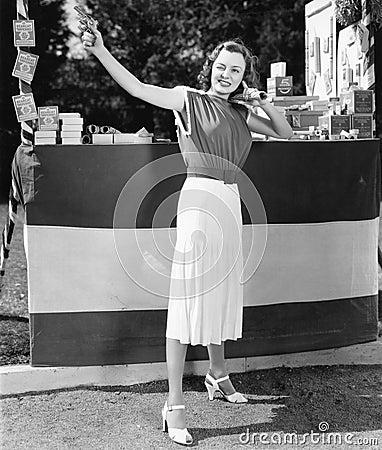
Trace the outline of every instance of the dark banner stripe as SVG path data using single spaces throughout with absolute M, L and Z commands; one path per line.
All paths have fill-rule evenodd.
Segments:
M 27 158 L 18 158 L 24 163 L 18 174 L 28 190 L 32 178 L 34 185 L 34 201 L 27 205 L 27 224 L 32 225 L 43 225 L 109 228 L 113 226 L 113 217 L 118 198 L 129 180 L 128 186 L 124 191 L 124 218 L 117 226 L 124 228 L 146 228 L 174 226 L 178 194 L 185 178 L 185 168 L 177 144 L 163 144 L 96 146 L 36 146 L 32 170 L 27 170 Z M 320 141 L 254 142 L 248 159 L 243 169 L 259 192 L 265 207 L 268 223 L 306 223 L 373 219 L 379 215 L 380 183 L 379 140 L 360 140 L 356 141 Z M 256 217 L 247 215 L 247 209 L 243 205 L 243 219 L 245 224 L 256 223 Z M 153 225 L 153 218 L 160 205 L 167 199 L 172 199 L 166 205 L 166 213 L 158 214 Z M 163 162 L 145 169 L 130 183 L 134 174 L 154 160 Z M 253 195 L 249 194 L 245 200 L 250 211 Z M 166 161 L 160 158 L 170 155 L 175 155 Z M 244 192 L 243 183 L 239 182 L 239 189 Z M 36 156 L 41 164 L 36 166 Z M 161 181 L 167 174 L 171 177 Z
M 65 313 L 31 314 L 31 357 L 33 366 L 75 366 L 121 364 L 153 362 L 165 361 L 165 346 L 166 310 Z M 309 351 L 343 346 L 377 340 L 377 295 L 357 298 L 315 302 L 270 305 L 244 308 L 243 338 L 235 342 L 226 341 L 226 358 L 268 355 Z M 207 359 L 206 349 L 201 346 L 189 346 L 187 360 L 196 360 Z

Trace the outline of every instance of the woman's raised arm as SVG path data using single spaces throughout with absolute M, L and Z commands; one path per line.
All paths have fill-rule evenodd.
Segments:
M 85 31 L 86 27 L 83 25 L 78 26 L 82 32 L 82 39 L 83 45 L 87 52 L 95 55 L 116 82 L 131 95 L 154 105 L 167 109 L 182 111 L 184 104 L 184 91 L 182 87 L 169 88 L 165 88 L 153 85 L 143 83 L 139 80 L 112 56 L 110 52 L 105 48 L 101 34 L 94 25 L 89 25 L 93 33 Z

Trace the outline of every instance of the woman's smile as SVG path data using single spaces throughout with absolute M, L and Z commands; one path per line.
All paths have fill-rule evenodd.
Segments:
M 243 55 L 240 53 L 234 52 L 230 52 L 224 49 L 222 49 L 217 58 L 213 63 L 211 75 L 211 86 L 210 91 L 212 94 L 220 96 L 227 99 L 229 95 L 237 89 L 241 82 L 242 82 L 245 70 L 245 61 Z

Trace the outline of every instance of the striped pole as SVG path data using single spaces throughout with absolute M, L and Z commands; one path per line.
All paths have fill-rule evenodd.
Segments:
M 18 196 L 14 180 L 12 178 L 12 184 L 10 189 L 9 198 L 8 213 L 7 220 L 2 233 L 2 241 L 0 251 L 0 293 L 3 286 L 3 279 L 5 272 L 6 260 L 8 259 L 9 255 L 10 246 L 15 226 L 17 216 Z M 27 146 L 33 147 L 33 121 L 21 121 L 21 144 Z M 28 9 L 28 0 L 16 0 L 17 20 L 26 20 L 29 18 Z M 30 84 L 19 78 L 19 88 L 20 94 L 24 94 L 31 93 L 32 91 Z M 18 53 L 22 50 L 29 51 L 29 48 L 22 48 L 18 47 Z
M 21 122 L 21 141 L 23 145 L 33 146 L 33 120 Z M 17 14 L 17 20 L 29 20 L 28 5 L 28 0 L 16 0 Z M 27 82 L 22 79 L 19 79 L 19 88 L 20 94 L 26 94 L 32 92 L 31 86 Z M 22 50 L 29 51 L 29 48 L 18 47 L 18 53 Z

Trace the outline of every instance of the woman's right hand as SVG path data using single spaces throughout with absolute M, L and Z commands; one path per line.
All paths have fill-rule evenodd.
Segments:
M 99 50 L 104 47 L 103 39 L 101 33 L 99 32 L 94 24 L 90 24 L 87 26 L 81 23 L 80 23 L 78 27 L 82 33 L 81 39 L 84 47 L 87 52 L 96 55 Z M 88 27 L 93 32 L 86 31 Z

